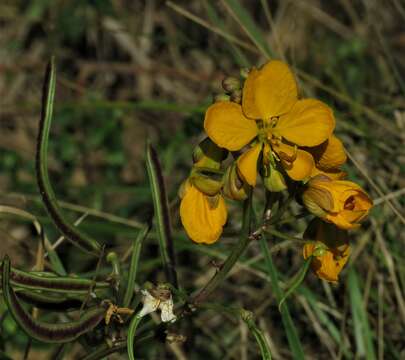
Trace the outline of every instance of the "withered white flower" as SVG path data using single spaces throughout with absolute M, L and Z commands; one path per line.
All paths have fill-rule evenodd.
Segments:
M 165 291 L 162 295 L 162 289 L 157 288 L 155 291 L 151 290 L 152 294 L 147 290 L 141 290 L 143 297 L 143 307 L 137 316 L 143 317 L 159 309 L 161 312 L 161 320 L 164 322 L 172 322 L 176 321 L 176 317 L 173 312 L 173 302 L 172 297 L 169 291 Z

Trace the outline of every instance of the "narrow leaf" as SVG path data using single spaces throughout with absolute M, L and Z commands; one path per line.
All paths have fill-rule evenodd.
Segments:
M 56 78 L 54 60 L 53 57 L 47 68 L 43 91 L 42 110 L 37 143 L 36 160 L 36 168 L 38 185 L 43 202 L 49 214 L 55 225 L 59 230 L 70 242 L 84 251 L 97 256 L 101 253 L 101 247 L 99 243 L 87 235 L 83 233 L 64 218 L 57 202 L 56 197 L 50 182 L 48 172 L 48 160 L 47 156 L 48 142 L 52 119 L 53 105 L 55 92 Z
M 169 281 L 173 286 L 178 287 L 177 276 L 175 268 L 175 261 L 173 245 L 172 232 L 167 195 L 160 163 L 156 151 L 148 141 L 146 152 L 146 162 L 148 175 L 151 188 L 154 206 L 157 229 L 159 241 L 160 250 L 165 271 Z

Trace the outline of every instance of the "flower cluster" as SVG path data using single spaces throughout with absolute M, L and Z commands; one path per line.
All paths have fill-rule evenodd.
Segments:
M 181 201 L 180 212 L 182 223 L 189 237 L 195 242 L 209 244 L 217 241 L 227 220 L 227 209 L 224 197 L 239 201 L 247 198 L 250 188 L 256 186 L 259 174 L 267 191 L 278 192 L 289 189 L 293 185 L 300 188 L 303 202 L 308 210 L 322 220 L 313 222 L 310 226 L 312 235 L 303 251 L 304 258 L 313 257 L 312 267 L 318 276 L 330 281 L 335 281 L 349 254 L 348 238 L 337 229 L 346 230 L 356 228 L 372 206 L 371 200 L 360 186 L 344 179 L 346 175 L 341 169 L 347 158 L 341 141 L 334 135 L 335 121 L 332 109 L 319 100 L 299 98 L 296 80 L 289 67 L 283 62 L 274 60 L 267 63 L 259 69 L 253 68 L 243 78 L 244 82 L 232 77 L 227 78 L 222 82 L 225 92 L 205 112 L 204 128 L 208 137 L 199 144 L 192 155 L 194 164 L 189 177 L 183 184 L 180 191 Z M 230 153 L 233 161 L 225 161 Z

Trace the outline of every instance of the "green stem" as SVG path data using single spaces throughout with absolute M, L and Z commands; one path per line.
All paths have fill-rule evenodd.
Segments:
M 220 269 L 201 290 L 194 296 L 192 296 L 191 301 L 192 304 L 196 305 L 203 302 L 222 282 L 227 276 L 230 271 L 243 253 L 247 247 L 251 240 L 249 235 L 251 231 L 252 205 L 252 190 L 251 188 L 248 198 L 244 203 L 243 221 L 242 228 L 242 234 L 239 241 Z
M 303 359 L 305 358 L 298 335 L 295 328 L 294 324 L 288 309 L 286 301 L 280 305 L 280 311 L 284 328 L 285 328 L 288 342 L 290 346 L 294 359 Z M 283 293 L 278 283 L 278 275 L 271 256 L 267 242 L 265 234 L 263 234 L 260 240 L 260 245 L 265 258 L 266 263 L 268 272 L 270 279 L 273 291 L 275 295 L 277 301 L 279 304 L 283 297 Z
M 133 346 L 135 335 L 136 330 L 139 324 L 142 319 L 139 315 L 140 314 L 136 314 L 132 319 L 129 326 L 128 330 L 127 341 L 127 348 L 128 356 L 130 360 L 134 360 L 135 359 L 134 354 L 134 346 Z

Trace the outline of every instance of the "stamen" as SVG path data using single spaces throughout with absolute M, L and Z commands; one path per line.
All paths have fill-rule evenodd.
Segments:
M 355 200 L 354 196 L 350 196 L 346 201 L 344 205 L 344 209 L 347 210 L 353 210 L 355 207 Z

